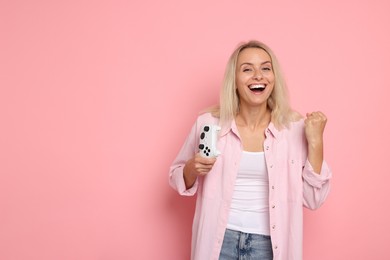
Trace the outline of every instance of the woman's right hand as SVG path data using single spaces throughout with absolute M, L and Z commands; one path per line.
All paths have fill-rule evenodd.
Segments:
M 187 161 L 185 165 L 183 170 L 184 172 L 184 179 L 186 186 L 187 189 L 191 188 L 194 184 L 198 176 L 203 176 L 210 172 L 213 166 L 216 161 L 216 158 L 208 158 L 202 157 L 198 152 L 193 158 Z

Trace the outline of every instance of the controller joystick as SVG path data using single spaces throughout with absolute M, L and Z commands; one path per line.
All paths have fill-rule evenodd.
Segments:
M 220 153 L 217 149 L 217 145 L 218 133 L 221 129 L 222 128 L 216 125 L 204 125 L 202 129 L 202 131 L 200 135 L 199 148 L 200 155 L 203 157 L 212 158 L 212 157 L 216 157 L 221 154 Z

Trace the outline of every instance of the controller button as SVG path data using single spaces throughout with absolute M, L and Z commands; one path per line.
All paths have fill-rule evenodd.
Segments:
M 209 126 L 205 126 L 204 129 L 204 131 L 208 132 L 210 128 Z
M 205 137 L 205 133 L 203 132 L 202 131 L 200 138 L 203 140 Z
M 199 147 L 199 149 L 203 150 L 204 146 L 204 144 L 200 144 Z

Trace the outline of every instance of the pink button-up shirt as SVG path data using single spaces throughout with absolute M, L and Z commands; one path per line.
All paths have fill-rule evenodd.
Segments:
M 311 209 L 316 209 L 323 203 L 329 192 L 331 172 L 324 160 L 320 174 L 315 173 L 307 158 L 307 145 L 304 130 L 304 121 L 292 122 L 289 129 L 277 130 L 271 122 L 265 132 L 264 150 L 269 179 L 269 200 L 270 228 L 274 260 L 302 260 L 303 205 Z M 183 169 L 186 162 L 198 152 L 199 138 L 202 126 L 206 124 L 218 124 L 218 119 L 207 113 L 199 116 L 184 144 L 170 168 L 169 181 L 171 186 L 180 194 L 186 196 L 191 196 L 197 193 L 196 209 L 193 223 L 191 260 L 217 260 L 219 256 L 227 224 L 232 196 L 242 151 L 242 145 L 236 124 L 233 120 L 230 126 L 222 128 L 217 144 L 218 149 L 222 153 L 218 157 L 211 171 L 205 177 L 198 177 L 192 188 L 186 189 L 183 176 Z

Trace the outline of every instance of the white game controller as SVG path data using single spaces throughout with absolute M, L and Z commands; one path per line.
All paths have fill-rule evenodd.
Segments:
M 201 156 L 204 157 L 209 158 L 216 157 L 221 154 L 217 149 L 217 145 L 218 133 L 221 129 L 222 128 L 216 125 L 204 125 L 202 129 L 202 131 L 200 135 L 199 150 Z

